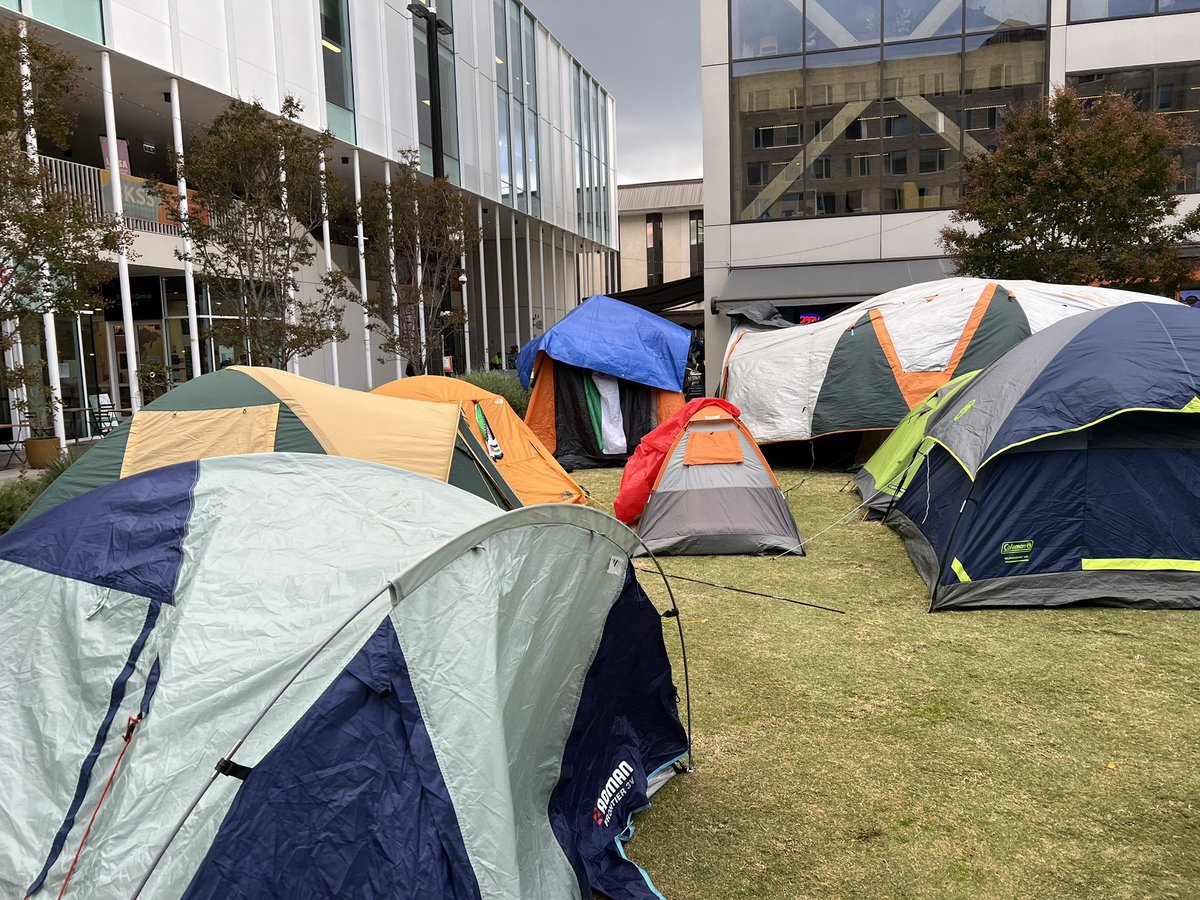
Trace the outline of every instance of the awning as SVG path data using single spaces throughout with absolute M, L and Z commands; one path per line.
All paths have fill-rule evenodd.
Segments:
M 854 304 L 904 286 L 945 278 L 953 275 L 953 263 L 945 257 L 806 265 L 734 268 L 714 304 L 713 312 L 731 312 L 731 304 L 741 304 L 750 301 L 768 301 L 777 307 L 798 306 L 822 306 Z
M 610 294 L 614 298 L 662 316 L 680 315 L 694 312 L 702 318 L 703 314 L 703 275 L 698 275 L 658 285 L 633 289 Z

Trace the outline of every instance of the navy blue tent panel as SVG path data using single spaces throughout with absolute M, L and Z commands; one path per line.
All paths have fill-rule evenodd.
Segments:
M 172 602 L 182 559 L 182 545 L 192 507 L 192 491 L 199 473 L 198 462 L 186 462 L 114 482 L 79 496 L 15 528 L 0 539 L 0 558 L 39 570 L 164 602 Z
M 690 340 L 689 330 L 641 309 L 603 295 L 595 295 L 573 310 L 544 334 L 521 349 L 516 363 L 523 386 L 529 386 L 538 352 L 544 352 L 554 360 L 641 384 L 672 391 L 682 391 Z
M 186 900 L 276 897 L 375 897 L 470 900 L 480 896 L 451 802 L 420 713 L 391 619 L 387 619 L 308 713 L 247 777 L 185 896 Z
M 687 753 L 687 738 L 678 716 L 675 689 L 667 666 L 660 616 L 639 585 L 630 566 L 621 595 L 610 611 L 593 664 L 585 681 L 575 721 L 565 749 L 560 780 L 548 806 L 552 827 L 579 877 L 582 897 L 594 890 L 617 900 L 638 900 L 656 895 L 643 872 L 623 856 L 622 841 L 630 836 L 630 817 L 648 805 L 647 784 L 654 774 L 678 760 Z

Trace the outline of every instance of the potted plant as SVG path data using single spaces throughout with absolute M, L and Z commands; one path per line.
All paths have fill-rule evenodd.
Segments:
M 14 401 L 13 405 L 19 411 L 30 432 L 24 442 L 27 466 L 41 470 L 61 454 L 61 447 L 54 431 L 55 415 L 62 403 L 52 390 L 41 378 L 42 366 L 34 364 L 24 366 L 22 373 L 23 394 Z

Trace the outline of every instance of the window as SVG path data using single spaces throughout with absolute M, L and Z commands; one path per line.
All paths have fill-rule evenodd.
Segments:
M 884 174 L 889 175 L 908 175 L 907 154 L 906 150 L 883 153 L 884 165 Z
M 802 88 L 790 88 L 789 93 L 788 108 L 794 110 L 803 108 L 804 104 L 804 96 Z
M 855 174 L 859 177 L 869 177 L 872 173 L 872 161 L 874 157 L 871 155 L 860 155 L 855 158 Z
M 908 117 L 905 113 L 884 117 L 883 124 L 883 133 L 885 137 L 905 137 L 908 133 Z
M 754 133 L 754 148 L 759 149 L 767 149 L 775 147 L 798 146 L 801 142 L 801 129 L 799 125 L 780 125 L 755 128 Z
M 1069 9 L 1070 21 L 1074 22 L 1113 18 L 1119 18 L 1191 11 L 1200 9 L 1200 0 L 1156 0 L 1118 0 L 1070 0 Z
M 764 162 L 757 162 L 747 164 L 747 171 L 746 175 L 747 183 L 754 186 L 765 186 L 769 181 L 769 165 Z
M 356 142 L 349 37 L 348 0 L 321 0 L 320 9 L 322 59 L 324 74 L 327 114 L 330 130 L 338 137 L 352 143 Z
M 817 157 L 813 162 L 811 169 L 811 174 L 814 179 L 829 179 L 832 175 L 832 169 L 831 160 L 829 155 L 823 155 Z
M 770 94 L 769 90 L 755 90 L 747 95 L 747 104 L 746 108 L 748 112 L 762 112 L 770 110 Z
M 53 26 L 99 43 L 104 43 L 103 17 L 101 0 L 38 0 L 34 12 L 37 18 Z M 30 3 L 26 3 L 26 12 L 29 12 Z M 4 4 L 14 9 L 16 4 Z
M 690 275 L 694 276 L 703 274 L 704 244 L 703 210 L 690 210 L 689 215 L 689 229 Z
M 663 280 L 663 218 L 661 213 L 648 213 L 646 217 L 647 277 L 647 286 L 654 286 L 662 284 Z
M 416 86 L 418 130 L 421 170 L 428 174 L 433 173 L 432 124 L 435 108 L 440 114 L 443 145 L 443 164 L 446 177 L 453 183 L 460 182 L 457 111 L 457 98 L 453 34 L 437 34 L 439 92 L 439 103 L 435 106 L 432 95 L 428 58 L 424 21 L 419 21 L 413 30 L 414 40 L 414 66 Z M 438 17 L 452 25 L 452 5 L 444 2 L 438 4 Z
M 817 216 L 828 216 L 835 215 L 837 211 L 836 204 L 836 195 L 833 193 L 814 193 L 814 211 Z
M 943 171 L 945 167 L 946 156 L 947 150 L 940 148 L 924 148 L 919 151 L 919 173 L 926 174 Z

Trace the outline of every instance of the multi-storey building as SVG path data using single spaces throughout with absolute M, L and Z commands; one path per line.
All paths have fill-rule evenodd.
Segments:
M 1129 92 L 1144 109 L 1200 121 L 1200 0 L 702 0 L 702 82 L 704 117 L 704 179 L 706 338 L 710 390 L 728 337 L 728 320 L 721 310 L 743 300 L 771 300 L 789 316 L 816 308 L 845 306 L 899 286 L 941 277 L 952 269 L 937 241 L 961 192 L 960 160 L 993 149 L 1002 112 L 1010 104 L 1042 99 L 1054 85 L 1073 85 L 1084 97 L 1107 89 Z M 1200 146 L 1183 152 L 1185 209 L 1200 203 Z
M 466 282 L 450 301 L 467 309 L 467 323 L 447 340 L 444 353 L 456 369 L 475 367 L 540 333 L 590 293 L 606 291 L 617 282 L 615 100 L 517 0 L 441 0 L 435 14 L 448 25 L 439 36 L 440 104 L 431 101 L 424 24 L 403 0 L 48 0 L 0 0 L 0 16 L 24 16 L 46 41 L 62 45 L 84 65 L 75 136 L 70 148 L 40 147 L 57 185 L 89 196 L 99 211 L 112 209 L 111 183 L 98 137 L 107 135 L 106 111 L 115 125 L 112 146 L 121 148 L 120 188 L 126 222 L 137 233 L 127 292 L 115 279 L 95 313 L 57 324 L 58 357 L 68 436 L 86 436 L 92 426 L 87 411 L 104 395 L 120 408 L 131 407 L 130 372 L 150 362 L 166 367 L 175 382 L 246 358 L 242 348 L 217 346 L 206 335 L 205 320 L 229 314 L 228 301 L 197 295 L 199 352 L 192 351 L 179 233 L 142 187 L 148 177 L 174 182 L 168 159 L 177 122 L 183 146 L 236 96 L 277 112 L 288 95 L 302 102 L 305 127 L 330 130 L 336 139 L 330 162 L 350 193 L 383 181 L 387 164 L 405 150 L 419 149 L 424 170 L 432 171 L 431 113 L 441 105 L 446 176 L 472 198 L 484 237 L 466 258 Z M 299 361 L 301 374 L 364 389 L 403 373 L 403 361 L 380 362 L 358 305 L 349 306 L 344 319 L 351 339 Z M 363 260 L 353 221 L 333 222 L 332 261 L 370 292 L 377 288 L 371 271 L 360 281 Z M 130 358 L 123 333 L 130 318 L 136 333 Z M 318 268 L 301 279 L 314 284 L 325 263 L 318 253 Z
M 620 289 L 625 290 L 652 287 L 703 274 L 704 232 L 702 184 L 700 179 L 684 180 L 621 185 L 618 191 L 618 211 L 620 230 Z

